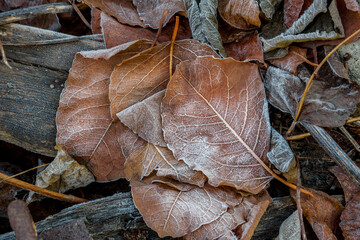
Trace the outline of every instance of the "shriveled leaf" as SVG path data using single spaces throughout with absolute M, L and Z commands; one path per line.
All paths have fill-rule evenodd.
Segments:
M 354 240 L 358 239 L 360 235 L 360 192 L 359 192 L 347 203 L 345 208 L 341 215 L 341 221 L 340 226 L 343 232 L 345 239 Z
M 170 43 L 163 43 L 145 51 L 129 59 L 124 61 L 119 65 L 115 67 L 111 77 L 109 92 L 109 97 L 111 104 L 111 114 L 115 119 L 117 113 L 129 107 L 138 102 L 142 101 L 160 91 L 165 89 L 169 80 L 169 63 Z M 191 59 L 194 59 L 198 56 L 208 55 L 217 56 L 217 55 L 209 46 L 202 44 L 195 40 L 183 40 L 175 42 L 174 47 L 173 70 L 180 61 Z
M 139 15 L 145 26 L 148 26 L 154 29 L 158 29 L 160 27 L 162 16 L 165 11 L 169 11 L 165 18 L 163 26 L 165 25 L 175 13 L 180 12 L 184 12 L 185 8 L 183 0 L 133 0 L 132 2 L 136 7 Z
M 301 231 L 299 218 L 298 211 L 296 210 L 282 223 L 279 230 L 279 234 L 276 240 L 301 240 Z
M 319 240 L 327 240 L 332 239 L 337 240 L 336 236 L 341 213 L 343 210 L 343 206 L 334 198 L 323 192 L 311 189 L 307 189 L 315 196 L 313 197 L 303 194 L 301 196 L 301 206 L 304 215 L 308 221 L 311 225 Z M 291 195 L 295 200 L 295 191 L 291 190 Z
M 316 21 L 313 23 L 314 19 L 321 13 L 325 13 L 328 11 L 327 6 L 327 0 L 315 0 L 311 5 L 298 20 L 294 22 L 292 26 L 284 32 L 270 39 L 262 38 L 263 46 L 265 52 L 267 52 L 277 48 L 287 47 L 294 42 L 304 42 L 308 41 L 319 40 L 336 39 L 344 36 L 344 32 L 338 12 L 337 12 L 335 0 L 330 4 L 329 9 L 329 14 L 322 17 L 318 17 Z M 305 30 L 311 22 L 313 26 L 313 28 Z
M 189 20 L 189 22 L 192 33 L 193 38 L 201 42 L 202 43 L 206 43 L 207 41 L 204 34 L 201 20 L 200 15 L 200 9 L 198 4 L 196 0 L 184 0 L 184 2 L 187 13 Z
M 44 188 L 54 191 L 58 192 L 63 193 L 71 189 L 83 187 L 95 181 L 94 177 L 88 169 L 83 165 L 81 165 L 77 162 L 69 155 L 65 151 L 58 147 L 57 155 L 53 161 L 41 172 L 36 176 L 36 181 L 35 185 Z M 35 195 L 31 191 L 27 199 L 28 202 L 36 200 L 41 199 L 41 196 Z
M 360 11 L 360 9 L 359 2 L 355 0 L 344 0 L 345 4 L 346 4 L 346 8 L 352 11 Z
M 157 232 L 160 237 L 170 236 L 175 237 L 180 237 L 188 234 L 198 229 L 203 225 L 213 222 L 224 214 L 229 207 L 234 207 L 242 202 L 243 198 L 241 195 L 225 189 L 212 187 L 207 185 L 202 188 L 183 183 L 170 182 L 164 178 L 159 181 L 153 181 L 153 178 L 149 178 L 145 181 L 139 182 L 131 181 L 132 193 L 135 205 L 143 216 L 145 221 L 148 226 Z
M 267 156 L 269 160 L 279 171 L 283 172 L 287 172 L 289 169 L 291 164 L 294 160 L 294 155 L 289 145 L 283 136 L 279 133 L 273 128 L 272 127 L 271 136 L 271 146 L 270 150 L 267 154 Z
M 264 191 L 257 195 L 251 195 L 243 198 L 242 202 L 238 205 L 230 208 L 216 220 L 208 224 L 202 226 L 197 230 L 183 238 L 187 240 L 206 239 L 227 239 L 226 236 L 235 237 L 235 233 L 234 235 L 228 234 L 237 228 L 237 237 L 233 239 L 250 239 L 257 225 L 263 214 L 272 200 L 268 193 Z
M 104 181 L 116 179 L 123 176 L 123 165 L 125 160 L 120 151 L 122 139 L 133 133 L 124 126 L 118 121 L 113 120 L 110 114 L 110 104 L 108 94 L 110 75 L 115 65 L 119 63 L 123 60 L 149 47 L 152 43 L 145 41 L 139 41 L 126 44 L 110 49 L 77 53 L 64 89 L 61 95 L 56 121 L 57 125 L 57 143 L 68 153 L 79 162 L 86 165 L 96 178 L 97 181 Z
M 116 18 L 119 22 L 133 26 L 140 26 L 144 27 L 144 25 L 139 16 L 135 6 L 133 4 L 131 0 L 104 0 L 100 1 L 96 0 L 84 0 L 84 2 L 93 8 L 98 8 L 107 14 Z
M 357 239 L 360 234 L 360 187 L 353 181 L 351 179 L 344 171 L 341 167 L 337 166 L 333 166 L 328 169 L 336 176 L 340 183 L 344 191 L 346 206 L 344 210 L 341 215 L 341 221 L 340 226 L 346 239 Z
M 157 146 L 151 143 L 146 143 L 141 147 L 139 148 L 127 157 L 125 164 L 125 177 L 130 181 L 134 180 L 139 181 L 145 177 L 150 175 L 156 169 L 156 175 L 159 176 L 169 177 L 178 181 L 181 182 L 193 184 L 201 187 L 205 185 L 206 177 L 202 173 L 191 169 L 182 161 L 179 161 L 175 159 L 172 152 L 168 148 L 164 147 Z
M 219 52 L 222 57 L 226 57 L 226 53 L 224 48 L 222 44 L 221 37 L 218 30 L 217 14 L 218 0 L 202 0 L 199 4 L 200 12 L 201 26 L 202 24 L 203 32 L 204 34 L 206 39 L 215 50 L 219 51 Z
M 279 6 L 282 1 L 283 0 L 260 0 L 259 3 L 260 9 L 261 7 L 261 11 L 265 16 L 265 18 L 270 19 L 272 19 L 273 15 L 274 15 L 275 11 Z
M 261 23 L 259 16 L 260 12 L 259 7 L 257 1 L 253 0 L 220 0 L 218 8 L 221 16 L 226 22 L 234 27 L 241 29 L 248 29 L 247 25 L 251 25 L 259 27 Z
M 116 115 L 120 120 L 123 123 L 141 137 L 145 140 L 149 142 L 159 146 L 166 147 L 166 143 L 163 137 L 162 127 L 161 112 L 161 102 L 165 94 L 165 90 L 162 90 L 146 99 L 133 105 L 118 113 Z
M 305 0 L 284 0 L 284 23 L 287 28 L 291 27 L 294 22 L 299 18 L 302 8 L 304 1 Z
M 272 59 L 268 61 L 273 65 L 289 72 L 295 75 L 297 75 L 297 66 L 304 62 L 304 58 L 306 58 L 306 56 L 307 50 L 299 47 L 294 46 L 290 46 L 288 52 L 288 54 L 284 57 L 277 59 Z
M 337 78 L 331 74 L 331 71 L 327 70 L 325 65 L 322 73 L 324 80 L 314 80 L 305 100 L 302 112 L 300 116 L 299 121 L 310 123 L 320 126 L 327 127 L 335 127 L 342 126 L 349 117 L 355 110 L 357 104 L 360 100 L 360 87 L 353 83 L 349 83 L 346 80 Z M 267 95 L 270 103 L 282 111 L 290 113 L 295 116 L 297 107 L 305 87 L 305 83 L 298 77 L 278 68 L 269 67 L 264 82 L 267 91 Z M 323 75 L 327 73 L 330 75 Z
M 258 36 L 257 31 L 255 31 L 252 33 L 247 35 L 243 38 L 239 39 L 234 42 L 227 44 L 224 45 L 226 52 L 228 57 L 231 57 L 239 61 L 257 61 L 261 63 L 264 63 L 264 59 L 263 55 L 262 46 L 260 39 Z
M 253 193 L 258 193 L 267 186 L 271 178 L 258 161 L 263 161 L 268 164 L 266 157 L 270 143 L 270 128 L 267 104 L 261 79 L 256 64 L 239 62 L 232 59 L 217 59 L 210 57 L 199 57 L 193 61 L 187 61 L 180 64 L 169 82 L 162 105 L 162 112 L 164 136 L 169 148 L 173 151 L 176 158 L 182 160 L 193 169 L 201 171 L 209 178 L 209 183 L 213 186 L 225 185 Z

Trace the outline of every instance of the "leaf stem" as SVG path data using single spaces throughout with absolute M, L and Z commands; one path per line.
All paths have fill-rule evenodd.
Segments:
M 35 192 L 44 196 L 64 201 L 75 203 L 80 203 L 87 202 L 88 200 L 74 196 L 60 193 L 48 190 L 26 182 L 19 180 L 15 178 L 5 179 L 9 177 L 8 175 L 1 173 L 0 174 L 0 178 L 5 180 L 4 181 L 7 183 L 11 185 L 31 191 Z
M 302 97 L 299 103 L 297 110 L 296 115 L 292 124 L 288 131 L 287 130 L 286 136 L 290 136 L 295 126 L 295 125 L 299 118 L 305 99 L 306 96 L 308 92 L 312 82 L 315 76 L 318 72 L 320 68 L 324 65 L 329 57 L 334 53 L 343 45 L 358 34 L 360 33 L 360 27 L 358 30 L 345 39 L 339 44 L 330 52 L 325 57 L 321 62 L 316 68 L 314 72 L 312 74 L 307 83 Z
M 165 21 L 165 18 L 169 11 L 170 10 L 165 10 L 163 13 L 162 18 L 160 22 L 159 28 L 157 32 L 156 36 L 152 44 L 151 48 L 154 47 L 157 42 L 162 30 L 164 21 Z
M 179 18 L 180 17 L 176 16 L 176 20 L 174 29 L 171 42 L 170 49 L 170 64 L 169 68 L 170 78 L 172 77 L 172 65 L 173 53 L 173 49 L 177 33 L 179 25 Z

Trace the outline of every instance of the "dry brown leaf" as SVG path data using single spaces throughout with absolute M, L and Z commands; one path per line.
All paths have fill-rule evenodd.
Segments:
M 178 12 L 185 12 L 185 8 L 183 0 L 133 0 L 134 4 L 137 8 L 138 13 L 145 26 L 148 26 L 154 29 L 158 29 L 160 27 L 162 16 L 165 11 L 169 11 L 164 20 L 163 27 L 169 21 L 172 16 Z
M 175 159 L 172 152 L 168 148 L 164 147 L 157 146 L 151 143 L 146 143 L 141 147 L 140 147 L 126 158 L 125 167 L 125 171 L 124 169 L 126 179 L 130 181 L 134 180 L 141 181 L 144 177 L 148 176 L 155 170 L 157 171 L 155 175 L 160 176 L 169 177 L 176 180 L 180 182 L 188 183 L 203 187 L 207 178 L 200 172 L 192 170 L 182 161 L 179 161 Z
M 264 64 L 264 60 L 261 41 L 259 37 L 258 36 L 257 31 L 254 31 L 244 37 L 233 42 L 228 44 L 224 44 L 224 47 L 226 51 L 228 57 L 231 57 L 239 61 L 257 61 Z
M 346 239 L 350 239 L 353 240 L 357 239 L 360 235 L 360 187 L 355 183 L 351 179 L 344 171 L 340 166 L 336 166 L 328 168 L 338 179 L 344 191 L 346 206 L 344 210 L 341 215 L 341 221 L 340 226 Z
M 174 152 L 175 158 L 183 160 L 191 168 L 202 172 L 208 177 L 210 185 L 215 186 L 226 185 L 256 194 L 266 187 L 272 178 L 258 162 L 263 161 L 267 164 L 269 163 L 266 157 L 270 143 L 270 127 L 267 103 L 263 86 L 258 70 L 257 65 L 249 63 L 239 62 L 232 59 L 216 59 L 210 56 L 200 57 L 193 61 L 187 61 L 180 64 L 169 82 L 162 105 L 162 112 L 164 136 L 170 150 Z
M 82 164 L 85 164 L 94 175 L 97 181 L 104 181 L 116 179 L 123 176 L 123 165 L 125 160 L 120 151 L 122 139 L 133 133 L 119 122 L 112 119 L 109 108 L 110 104 L 108 96 L 109 82 L 110 75 L 115 65 L 119 63 L 123 60 L 149 47 L 152 43 L 145 41 L 138 41 L 118 46 L 112 49 L 83 52 L 77 54 L 66 82 L 66 86 L 61 95 L 56 121 L 57 125 L 57 144 L 61 146 L 64 150 Z
M 282 69 L 287 71 L 295 75 L 297 75 L 297 66 L 304 62 L 304 58 L 306 58 L 306 56 L 307 50 L 299 47 L 294 46 L 290 46 L 288 52 L 288 54 L 284 57 L 277 59 L 273 59 L 269 60 L 270 63 L 275 66 Z M 300 54 L 303 58 L 299 57 Z
M 111 114 L 115 119 L 117 113 L 145 99 L 166 88 L 169 78 L 169 63 L 170 43 L 163 43 L 145 51 L 129 59 L 124 61 L 119 65 L 115 67 L 111 77 L 109 92 L 109 97 L 111 104 Z M 176 41 L 174 46 L 173 69 L 181 61 L 190 59 L 194 59 L 198 56 L 208 55 L 217 56 L 217 55 L 208 45 L 202 44 L 195 40 L 182 40 L 180 41 Z
M 180 237 L 189 234 L 205 224 L 211 223 L 225 213 L 228 208 L 234 207 L 242 202 L 243 198 L 241 195 L 229 190 L 221 188 L 215 188 L 207 185 L 202 188 L 187 184 L 168 180 L 164 178 L 157 180 L 153 178 L 149 178 L 141 182 L 131 181 L 133 199 L 136 206 L 142 214 L 147 225 L 158 233 L 160 237 L 170 236 L 175 237 Z
M 101 16 L 102 11 L 96 8 L 92 8 L 91 11 L 91 29 L 93 34 L 102 34 L 102 30 L 101 23 L 100 24 L 101 19 L 100 14 Z
M 259 17 L 260 11 L 257 1 L 253 0 L 245 1 L 247 0 L 220 0 L 218 3 L 218 9 L 221 16 L 227 23 L 234 27 L 241 29 L 248 28 L 247 25 L 253 25 L 258 27 L 262 24 Z
M 93 8 L 98 8 L 107 14 L 116 18 L 119 22 L 133 26 L 140 26 L 144 27 L 144 25 L 139 16 L 135 6 L 133 4 L 131 0 L 100 0 L 102 1 L 94 0 L 83 0 L 83 3 L 84 2 Z M 161 19 L 161 14 L 160 17 Z
M 206 239 L 228 239 L 228 237 L 237 237 L 235 239 L 250 239 L 255 229 L 263 214 L 272 200 L 266 190 L 257 195 L 251 195 L 243 198 L 242 202 L 238 205 L 230 208 L 216 220 L 208 224 L 202 226 L 197 230 L 190 234 L 183 238 L 187 240 Z M 237 236 L 229 234 L 233 230 L 235 230 Z
M 319 240 L 331 240 L 329 239 L 337 240 L 337 235 L 338 227 L 340 220 L 340 216 L 343 210 L 343 206 L 334 198 L 323 192 L 311 189 L 307 189 L 315 196 L 313 197 L 303 194 L 301 196 L 301 206 L 304 215 L 308 221 L 311 225 Z M 291 190 L 291 195 L 295 200 L 295 191 Z
M 292 24 L 299 18 L 302 8 L 304 1 L 305 0 L 284 0 L 284 23 L 287 28 L 291 27 Z

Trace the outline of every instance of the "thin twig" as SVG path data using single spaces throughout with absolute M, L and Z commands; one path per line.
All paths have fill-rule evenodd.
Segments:
M 165 21 L 165 18 L 169 11 L 170 10 L 165 10 L 163 13 L 162 18 L 160 22 L 159 28 L 157 32 L 156 36 L 153 42 L 151 47 L 154 47 L 157 42 L 162 30 L 164 21 Z
M 91 39 L 98 39 L 98 38 L 102 40 L 103 35 L 101 34 L 94 34 L 94 35 L 74 36 L 63 38 L 56 39 L 42 40 L 37 41 L 21 42 L 17 42 L 13 43 L 5 42 L 4 41 L 3 46 L 22 46 L 41 45 L 46 45 L 57 44 L 73 42 L 82 40 Z
M 170 63 L 169 67 L 170 79 L 172 76 L 172 67 L 173 53 L 173 49 L 177 33 L 179 25 L 179 18 L 180 17 L 176 16 L 176 20 L 174 29 L 172 37 L 172 39 L 170 47 Z
M 307 59 L 307 58 L 296 52 L 293 52 L 293 54 L 297 55 L 299 57 L 305 62 L 312 66 L 317 67 L 318 67 L 318 64 L 312 62 Z
M 77 13 L 78 15 L 86 26 L 90 29 L 91 29 L 91 25 L 90 24 L 83 15 L 77 6 L 76 7 L 75 0 L 68 0 L 72 5 L 72 6 Z
M 300 224 L 301 234 L 302 240 L 307 240 L 305 228 L 304 224 L 302 211 L 301 204 L 301 194 L 300 190 L 301 188 L 300 165 L 299 159 L 295 156 L 296 161 L 297 165 L 297 179 L 296 198 L 296 202 L 298 213 L 299 220 Z
M 360 33 L 360 27 L 358 30 L 345 39 L 333 49 L 329 52 L 317 67 L 309 79 L 307 83 L 303 94 L 298 106 L 296 114 L 294 120 L 286 134 L 286 136 L 290 136 L 295 126 L 295 125 L 299 118 L 305 99 L 306 96 L 308 92 L 312 82 L 315 76 L 318 72 L 320 68 L 324 65 L 329 57 L 334 53 L 343 45 L 358 34 Z
M 358 117 L 352 118 L 346 121 L 346 124 L 354 123 L 355 122 L 360 121 L 360 116 Z
M 74 203 L 78 203 L 87 202 L 88 200 L 74 196 L 60 193 L 48 190 L 26 182 L 19 180 L 15 178 L 10 178 L 12 179 L 5 180 L 5 182 L 11 185 L 31 191 L 35 192 L 44 196 L 60 200 Z M 9 177 L 8 175 L 1 173 L 0 174 L 0 179 L 4 179 Z
M 0 25 L 16 22 L 38 16 L 48 14 L 53 14 L 69 12 L 73 11 L 73 7 L 69 4 L 65 2 L 61 2 L 57 3 L 43 4 L 42 5 L 25 8 L 8 11 L 0 13 Z
M 47 164 L 40 165 L 27 170 L 21 172 L 16 174 L 0 180 L 0 183 L 2 183 L 2 182 L 7 180 L 18 176 L 26 173 L 33 170 L 49 165 L 49 163 L 45 163 Z
M 4 63 L 8 68 L 12 69 L 12 68 L 8 62 L 6 56 L 3 46 L 2 42 L 1 41 L 0 39 L 0 49 L 2 57 L 2 59 Z
M 346 128 L 342 126 L 340 127 L 339 128 L 344 135 L 345 135 L 355 148 L 359 153 L 360 151 L 360 146 L 358 142 L 357 144 L 357 142 L 352 136 L 346 129 Z

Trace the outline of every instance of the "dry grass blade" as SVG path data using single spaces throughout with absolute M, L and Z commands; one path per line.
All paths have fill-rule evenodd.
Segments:
M 156 41 L 157 42 L 162 30 L 164 21 L 165 21 L 165 18 L 169 12 L 168 10 L 165 10 L 162 17 L 159 27 L 159 28 L 157 32 L 156 37 L 153 42 L 151 48 L 155 46 L 156 45 Z
M 359 29 L 356 31 L 347 38 L 345 39 L 332 50 L 321 62 L 317 67 L 309 79 L 306 86 L 302 97 L 299 103 L 297 110 L 296 115 L 292 124 L 286 134 L 286 136 L 290 136 L 295 126 L 295 125 L 299 118 L 305 99 L 306 96 L 310 88 L 312 81 L 318 72 L 320 68 L 324 65 L 329 57 L 334 53 L 343 45 L 351 39 L 360 33 L 360 29 Z
M 8 177 L 4 179 L 1 179 L 0 182 L 1 184 L 2 182 L 7 180 L 18 176 L 33 170 L 49 165 L 49 163 L 41 165 L 40 165 L 29 169 L 16 174 Z

